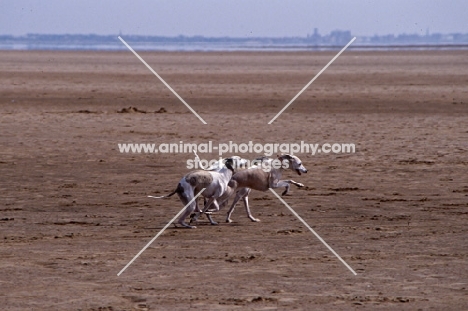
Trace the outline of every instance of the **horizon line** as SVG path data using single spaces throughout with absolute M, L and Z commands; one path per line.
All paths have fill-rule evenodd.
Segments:
M 273 39 L 296 38 L 309 38 L 314 36 L 314 33 L 308 33 L 302 36 L 298 35 L 280 36 L 228 36 L 230 35 L 222 36 L 192 35 L 186 35 L 182 34 L 176 35 L 167 35 L 145 34 L 125 34 L 121 32 L 108 34 L 86 33 L 28 33 L 19 35 L 7 34 L 0 34 L 0 37 L 10 36 L 8 37 L 18 38 L 30 36 L 93 36 L 110 37 L 122 35 L 137 37 L 148 37 L 171 38 L 177 38 L 181 37 L 190 38 L 210 38 L 217 39 L 221 38 L 240 39 L 247 39 L 258 38 Z M 389 36 L 416 35 L 420 37 L 425 37 L 433 35 L 453 35 L 457 34 L 468 35 L 468 32 L 452 32 L 444 33 L 440 32 L 422 33 L 414 32 L 392 33 L 368 35 L 352 35 L 352 30 L 341 30 L 337 29 L 325 34 L 318 34 L 320 37 L 332 35 L 334 33 L 344 33 L 348 32 L 353 37 L 384 37 Z

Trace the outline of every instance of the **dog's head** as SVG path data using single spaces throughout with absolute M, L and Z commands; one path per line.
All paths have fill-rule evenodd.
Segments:
M 284 155 L 278 156 L 278 158 L 281 162 L 285 161 L 285 160 L 289 162 L 289 168 L 294 171 L 296 171 L 298 175 L 301 175 L 303 173 L 307 173 L 308 170 L 302 165 L 302 161 L 296 156 L 288 154 L 286 154 Z

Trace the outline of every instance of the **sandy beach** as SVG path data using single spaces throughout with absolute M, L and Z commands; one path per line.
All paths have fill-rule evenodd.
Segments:
M 130 52 L 0 51 L 0 230 L 1 305 L 4 310 L 459 310 L 468 309 L 468 51 L 346 51 L 271 125 L 266 124 L 335 56 L 336 52 L 286 52 L 140 53 L 144 60 L 208 123 L 204 125 Z M 232 223 L 224 223 L 226 208 L 213 216 L 220 224 L 214 227 L 202 216 L 194 230 L 171 226 L 120 276 L 116 274 L 156 235 L 183 206 L 176 196 L 165 200 L 151 200 L 147 195 L 164 195 L 174 190 L 181 177 L 189 171 L 185 163 L 193 154 L 120 154 L 118 143 L 212 142 L 266 142 L 355 143 L 355 154 L 298 154 L 309 173 L 299 176 L 288 170 L 282 177 L 305 184 L 304 188 L 291 187 L 291 193 L 283 198 L 358 274 L 354 275 L 271 193 L 253 191 L 250 198 L 251 211 L 261 222 L 250 222 L 241 204 L 237 205 Z M 118 113 L 127 107 L 136 107 L 138 112 Z M 216 153 L 199 155 L 207 159 L 218 158 Z M 260 155 L 247 153 L 241 155 L 250 160 Z

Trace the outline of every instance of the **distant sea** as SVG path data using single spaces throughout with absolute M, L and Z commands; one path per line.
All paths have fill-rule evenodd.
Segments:
M 284 44 L 267 44 L 259 42 L 150 42 L 146 43 L 142 42 L 128 42 L 130 46 L 137 51 L 204 51 L 208 52 L 225 51 L 316 51 L 339 50 L 344 46 L 332 45 L 311 45 L 298 43 Z M 36 42 L 32 43 L 14 42 L 0 42 L 0 50 L 57 50 L 80 51 L 88 50 L 95 51 L 124 51 L 128 49 L 117 39 L 115 43 L 88 43 L 80 44 L 68 42 L 63 43 L 57 42 L 46 42 L 42 43 Z M 464 50 L 468 49 L 468 44 L 409 44 L 387 45 L 353 44 L 348 48 L 354 50 L 460 50 Z

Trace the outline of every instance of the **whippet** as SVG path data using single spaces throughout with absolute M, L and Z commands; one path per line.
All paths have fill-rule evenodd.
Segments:
M 171 193 L 167 195 L 153 198 L 167 198 L 177 193 L 184 206 L 194 198 L 194 196 L 204 188 L 206 188 L 202 194 L 208 200 L 202 213 L 207 211 L 207 210 L 212 204 L 215 208 L 215 212 L 219 210 L 219 206 L 215 199 L 221 197 L 228 188 L 228 184 L 234 172 L 233 166 L 241 165 L 245 160 L 235 156 L 235 159 L 229 158 L 221 160 L 217 168 L 209 171 L 203 170 L 199 170 L 193 171 L 185 175 L 180 181 L 176 189 Z M 183 226 L 189 228 L 197 228 L 185 223 L 185 218 L 195 211 L 200 212 L 196 200 L 189 205 L 178 219 L 178 223 Z M 217 223 L 213 221 L 209 215 L 208 216 L 211 224 L 216 225 Z
M 280 180 L 283 170 L 290 169 L 294 171 L 299 175 L 303 173 L 307 173 L 307 169 L 303 165 L 300 159 L 296 156 L 286 154 L 278 157 L 278 159 L 282 164 L 279 168 L 275 166 L 273 162 L 275 160 L 265 157 L 260 158 L 256 160 L 258 164 L 248 168 L 248 169 L 236 172 L 232 177 L 228 185 L 230 188 L 235 189 L 236 196 L 227 214 L 226 222 L 232 222 L 231 217 L 235 207 L 239 200 L 243 199 L 247 215 L 253 221 L 259 221 L 259 219 L 254 218 L 251 213 L 248 202 L 248 196 L 252 189 L 260 191 L 266 191 L 270 188 L 275 188 L 286 187 L 282 194 L 284 197 L 289 191 L 291 183 L 299 187 L 303 187 L 303 183 L 298 183 L 292 180 Z M 221 205 L 225 202 L 221 202 Z

